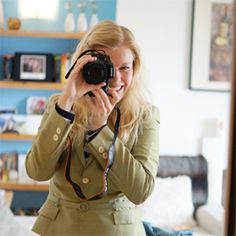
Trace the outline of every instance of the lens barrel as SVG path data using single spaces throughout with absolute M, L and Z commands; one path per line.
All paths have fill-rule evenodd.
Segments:
M 102 82 L 106 82 L 108 78 L 108 73 L 107 68 L 104 63 L 98 60 L 95 61 L 91 62 L 90 62 L 86 64 L 83 68 L 83 76 L 85 81 L 89 84 L 98 84 Z

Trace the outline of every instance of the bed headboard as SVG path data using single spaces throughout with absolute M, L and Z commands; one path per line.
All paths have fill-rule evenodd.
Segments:
M 202 205 L 206 204 L 208 196 L 208 178 L 207 180 L 208 171 L 207 160 L 202 155 L 194 156 L 175 156 L 161 155 L 160 158 L 160 167 L 159 165 L 157 176 L 162 178 L 169 177 L 173 177 L 182 175 L 186 175 L 190 177 L 191 181 L 192 189 L 192 199 L 194 207 L 193 215 L 195 219 L 195 214 L 198 207 Z

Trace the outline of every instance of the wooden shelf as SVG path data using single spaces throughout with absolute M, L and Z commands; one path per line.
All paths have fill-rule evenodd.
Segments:
M 0 182 L 0 189 L 11 190 L 29 191 L 48 191 L 49 187 L 47 184 L 40 184 L 34 183 L 30 184 L 26 183 L 10 182 Z
M 47 38 L 53 38 L 72 39 L 81 39 L 85 34 L 86 33 L 73 32 L 67 33 L 69 32 L 55 32 L 37 31 L 30 31 L 12 30 L 6 30 L 0 29 L 0 34 L 1 36 L 5 36 L 24 37 L 31 37 L 40 38 L 38 37 Z
M 20 89 L 18 88 L 27 89 L 41 89 L 46 90 L 44 89 L 51 90 L 60 90 L 63 88 L 63 84 L 62 83 L 50 82 L 38 82 L 20 81 L 2 80 L 0 80 L 0 88 L 5 88 Z
M 10 140 L 25 141 L 32 141 L 32 140 L 34 136 L 32 135 L 26 135 L 14 133 L 1 133 L 0 136 L 0 140 Z

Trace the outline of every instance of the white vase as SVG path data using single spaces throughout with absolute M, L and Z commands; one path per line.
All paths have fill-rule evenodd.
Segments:
M 1 28 L 4 29 L 4 23 L 5 25 L 4 19 L 4 15 L 3 2 L 4 1 L 0 0 L 0 30 Z
M 78 17 L 77 24 L 77 28 L 78 32 L 86 32 L 88 29 L 88 24 L 86 16 L 84 12 L 81 12 Z
M 66 17 L 65 21 L 65 25 L 64 26 L 65 32 L 74 32 L 75 28 L 75 20 L 73 14 L 70 12 L 69 12 Z
M 98 17 L 96 13 L 92 13 L 90 21 L 90 26 L 89 27 L 90 29 L 94 27 L 92 26 L 95 26 L 98 22 L 98 20 L 99 22 Z

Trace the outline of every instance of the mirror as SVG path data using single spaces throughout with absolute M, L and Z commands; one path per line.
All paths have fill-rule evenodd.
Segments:
M 192 227 L 199 233 L 205 233 L 212 228 L 218 232 L 218 236 L 223 231 L 224 225 L 224 211 L 222 206 L 232 206 L 231 200 L 227 200 L 231 194 L 230 189 L 226 199 L 226 181 L 225 176 L 236 172 L 235 170 L 227 172 L 230 123 L 230 93 L 227 91 L 221 91 L 197 90 L 190 86 L 191 62 L 193 54 L 198 53 L 202 53 L 209 56 L 206 52 L 208 49 L 204 43 L 200 43 L 200 49 L 194 51 L 191 43 L 193 26 L 192 22 L 193 16 L 193 4 L 194 0 L 150 0 L 140 1 L 132 0 L 128 1 L 122 0 L 116 0 L 116 18 L 117 22 L 130 28 L 134 33 L 140 45 L 146 73 L 148 87 L 152 98 L 152 102 L 160 109 L 161 114 L 160 137 L 160 155 L 181 156 L 196 156 L 201 154 L 206 158 L 208 165 L 208 197 L 207 208 L 203 208 L 201 222 L 207 221 L 206 211 L 212 213 L 217 217 L 213 228 L 211 225 L 190 225 L 192 221 L 188 224 L 174 225 L 177 229 Z M 227 217 L 225 232 L 229 232 L 228 227 L 233 224 Z M 171 189 L 171 195 L 174 196 L 184 191 L 180 187 L 176 193 Z M 204 4 L 213 2 L 213 0 L 195 0 L 195 2 L 199 2 Z M 182 209 L 186 208 L 186 202 L 181 198 L 180 202 Z M 214 0 L 215 3 L 229 3 L 229 0 Z M 176 182 L 170 182 L 169 186 L 176 187 Z M 192 196 L 188 188 L 185 196 Z M 196 57 L 197 61 L 204 62 L 201 57 Z M 235 185 L 235 179 L 233 183 L 228 183 L 229 187 Z M 176 213 L 176 209 L 172 208 L 171 214 Z M 206 18 L 202 16 L 203 25 L 206 21 Z M 200 32 L 200 36 L 205 36 L 205 32 Z M 162 213 L 166 210 L 157 209 Z M 189 182 L 184 182 L 189 188 Z M 182 184 L 181 180 L 178 180 L 178 184 Z M 226 212 L 230 217 L 232 213 Z M 203 62 L 202 66 L 207 66 Z M 190 202 L 190 197 L 186 201 Z M 235 36 L 234 40 L 236 45 Z
M 226 183 L 226 172 L 228 160 L 229 128 L 230 100 L 230 91 L 212 91 L 207 86 L 207 90 L 202 89 L 195 90 L 190 88 L 190 81 L 192 53 L 197 53 L 196 59 L 205 68 L 209 65 L 202 56 L 208 53 L 209 48 L 205 44 L 204 33 L 209 37 L 209 32 L 204 31 L 200 32 L 198 39 L 200 44 L 198 50 L 193 52 L 191 45 L 191 39 L 193 10 L 192 5 L 194 1 L 190 0 L 182 0 L 176 1 L 170 0 L 162 1 L 147 0 L 149 1 L 118 1 L 117 10 L 117 19 L 119 23 L 124 24 L 131 28 L 135 34 L 141 46 L 144 61 L 147 73 L 148 83 L 153 102 L 159 107 L 161 115 L 160 134 L 160 155 L 186 155 L 190 156 L 194 155 L 201 154 L 207 159 L 208 165 L 208 202 L 221 226 L 217 235 L 223 234 L 224 222 L 224 211 L 222 206 L 225 205 Z M 220 1 L 198 0 L 194 3 L 206 4 L 207 8 L 203 9 L 206 15 L 211 2 L 221 4 L 227 4 L 231 1 L 218 0 Z M 199 24 L 210 25 L 206 17 L 199 18 Z M 203 73 L 202 66 L 197 71 Z M 219 206 L 218 212 L 217 210 L 215 206 Z M 213 228 L 217 227 L 217 223 Z

